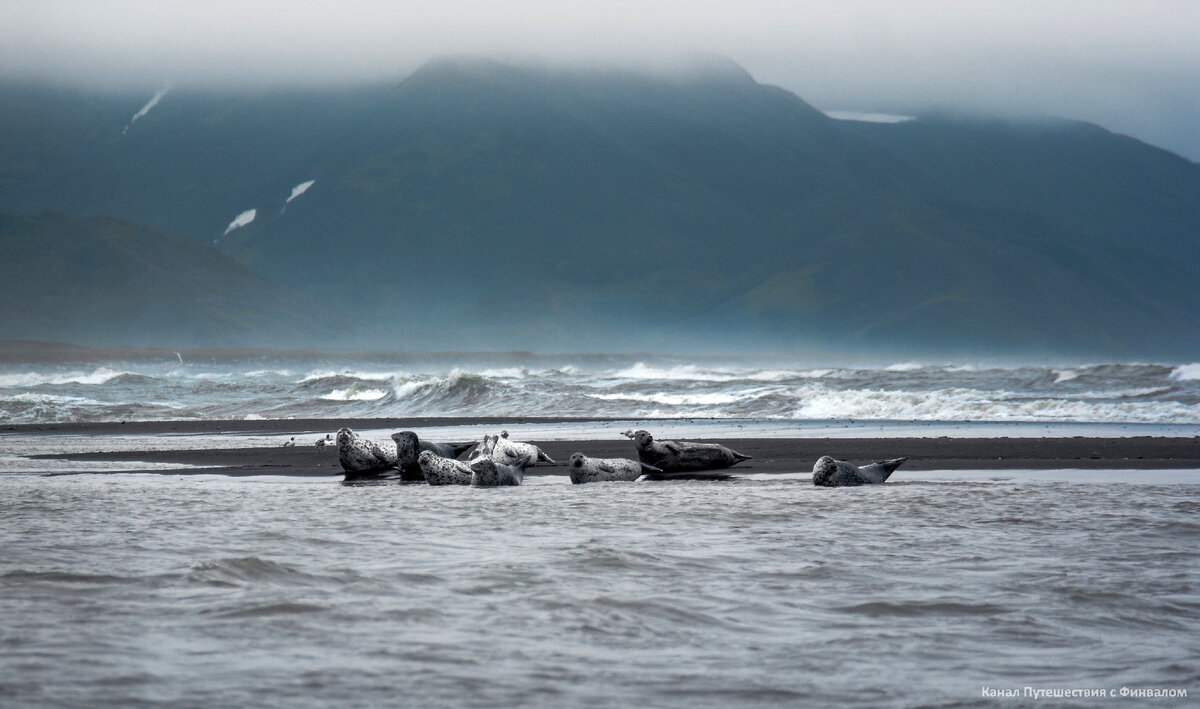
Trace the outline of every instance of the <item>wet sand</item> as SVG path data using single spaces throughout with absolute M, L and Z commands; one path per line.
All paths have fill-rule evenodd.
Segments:
M 37 456 L 64 460 L 129 462 L 129 471 L 175 474 L 218 473 L 233 475 L 258 475 L 333 476 L 342 474 L 334 447 L 318 448 L 311 443 L 320 435 L 346 425 L 357 429 L 395 429 L 461 425 L 492 427 L 522 423 L 557 423 L 597 419 L 535 418 L 422 418 L 396 419 L 136 422 L 120 423 L 16 425 L 0 429 L 6 433 L 31 436 L 53 434 L 95 435 L 97 452 Z M 754 457 L 731 470 L 742 473 L 808 473 L 816 459 L 825 454 L 860 464 L 884 458 L 910 457 L 903 469 L 916 470 L 1111 469 L 1200 469 L 1200 438 L 1151 437 L 1103 438 L 738 438 L 709 439 Z M 103 452 L 105 434 L 150 435 L 182 433 L 207 434 L 232 433 L 273 433 L 295 435 L 300 445 L 287 447 L 161 451 Z M 566 474 L 565 461 L 576 451 L 595 457 L 637 457 L 633 443 L 622 437 L 604 440 L 534 441 L 559 464 L 535 466 L 527 474 Z M 201 466 L 205 469 L 142 471 L 138 462 L 168 463 Z

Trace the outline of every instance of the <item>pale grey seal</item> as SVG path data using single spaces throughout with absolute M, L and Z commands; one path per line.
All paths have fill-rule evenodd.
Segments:
M 883 484 L 895 470 L 909 458 L 905 457 L 885 461 L 881 461 L 859 468 L 847 462 L 836 460 L 829 456 L 822 456 L 815 464 L 813 470 L 813 485 L 830 487 L 845 486 L 856 486 L 868 484 Z
M 722 445 L 713 443 L 698 443 L 682 441 L 656 441 L 650 433 L 644 430 L 633 432 L 626 431 L 622 434 L 633 439 L 636 445 L 640 461 L 661 469 L 665 473 L 674 473 L 728 468 L 752 457 L 738 453 Z
M 531 461 L 530 465 L 540 462 L 555 464 L 555 462 L 539 448 L 532 444 L 510 440 L 508 432 L 504 430 L 499 437 L 492 436 L 492 449 L 489 455 L 499 463 L 513 465 L 518 461 L 528 456 Z
M 385 444 L 373 441 L 360 436 L 348 428 L 341 428 L 337 434 L 339 459 L 347 477 L 383 473 L 397 465 L 396 446 L 390 441 Z
M 418 457 L 418 463 L 421 471 L 427 483 L 431 485 L 471 485 L 473 472 L 471 467 L 465 462 L 450 458 L 441 456 L 431 451 L 427 450 L 421 452 Z
M 314 445 L 319 448 L 333 447 L 335 443 L 332 434 L 327 434 L 322 438 L 318 438 Z
M 576 452 L 570 456 L 568 466 L 570 478 L 573 484 L 580 484 L 607 481 L 635 481 L 645 473 L 662 473 L 660 469 L 637 461 L 621 458 L 590 458 L 581 453 Z
M 419 456 L 422 451 L 429 451 L 439 456 L 452 459 L 474 446 L 476 442 L 466 443 L 439 443 L 421 440 L 413 431 L 400 431 L 390 435 L 397 448 L 397 465 L 404 480 L 424 480 L 423 471 L 419 464 Z
M 533 460 L 529 455 L 512 465 L 503 464 L 490 457 L 483 456 L 475 459 L 469 464 L 472 471 L 472 485 L 481 487 L 502 486 L 516 486 L 522 484 L 525 468 L 532 464 Z

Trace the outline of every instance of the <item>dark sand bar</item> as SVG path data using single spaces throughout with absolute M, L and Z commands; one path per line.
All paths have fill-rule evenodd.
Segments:
M 497 418 L 427 418 L 417 419 L 198 421 L 23 425 L 5 427 L 8 434 L 36 436 L 49 434 L 96 435 L 96 452 L 38 456 L 44 458 L 86 461 L 130 462 L 129 471 L 139 471 L 138 461 L 203 466 L 205 470 L 147 471 L 174 474 L 196 472 L 236 475 L 341 475 L 336 450 L 311 445 L 317 436 L 345 425 L 360 429 L 418 429 L 422 427 L 463 425 L 489 427 L 526 423 L 593 422 L 597 419 Z M 909 457 L 905 470 L 1105 469 L 1200 469 L 1200 438 L 1144 437 L 1082 438 L 722 438 L 716 441 L 753 457 L 732 470 L 743 473 L 785 473 L 810 472 L 816 459 L 825 454 L 860 464 L 884 458 Z M 300 445 L 288 447 L 158 451 L 103 452 L 105 434 L 151 435 L 184 433 L 266 433 L 295 434 Z M 633 442 L 618 436 L 605 440 L 533 441 L 560 464 L 532 467 L 528 474 L 566 474 L 565 462 L 576 450 L 592 457 L 637 457 Z

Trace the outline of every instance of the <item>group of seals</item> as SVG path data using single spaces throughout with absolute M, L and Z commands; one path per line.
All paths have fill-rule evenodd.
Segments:
M 554 463 L 548 456 L 534 445 L 510 440 L 506 430 L 499 435 L 485 436 L 483 442 L 441 443 L 420 439 L 413 431 L 401 431 L 391 434 L 390 441 L 378 442 L 359 435 L 348 428 L 341 428 L 337 435 L 339 458 L 347 480 L 398 478 L 404 481 L 424 481 L 431 485 L 459 485 L 492 486 L 521 485 L 525 468 L 541 461 Z M 470 461 L 465 462 L 457 459 L 471 449 L 476 449 Z
M 440 443 L 421 440 L 412 430 L 393 433 L 390 441 L 376 442 L 361 436 L 348 428 L 341 428 L 336 435 L 339 458 L 347 480 L 365 477 L 398 477 L 407 481 L 424 481 L 431 485 L 513 486 L 522 484 L 526 468 L 541 462 L 555 464 L 554 460 L 535 445 L 511 440 L 506 430 L 499 435 L 485 435 L 482 442 Z M 634 481 L 644 476 L 648 480 L 695 479 L 725 479 L 731 476 L 720 471 L 752 458 L 719 444 L 664 440 L 658 441 L 646 430 L 622 433 L 635 442 L 639 460 L 620 458 L 590 458 L 578 452 L 571 455 L 568 470 L 572 484 L 597 482 Z M 813 465 L 813 483 L 818 486 L 833 487 L 882 484 L 907 458 L 880 461 L 860 468 L 824 455 Z M 465 462 L 457 459 L 472 448 L 471 460 Z M 317 445 L 324 446 L 327 439 L 320 439 Z

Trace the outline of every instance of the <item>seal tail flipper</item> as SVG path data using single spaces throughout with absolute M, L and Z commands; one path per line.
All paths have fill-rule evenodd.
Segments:
M 640 463 L 641 467 L 642 473 L 647 475 L 662 474 L 663 470 L 659 468 L 649 464 L 642 462 Z
M 467 443 L 449 444 L 452 446 L 453 458 L 457 459 L 465 452 L 469 450 L 478 444 L 478 441 L 474 441 Z
M 536 460 L 539 462 L 545 462 L 551 464 L 555 464 L 557 463 L 539 448 L 538 447 Z
M 749 456 L 735 452 L 733 454 L 734 460 L 734 464 L 753 459 L 753 456 Z
M 882 470 L 883 479 L 885 482 L 895 470 L 908 460 L 907 456 L 899 458 L 883 461 L 875 462 Z

